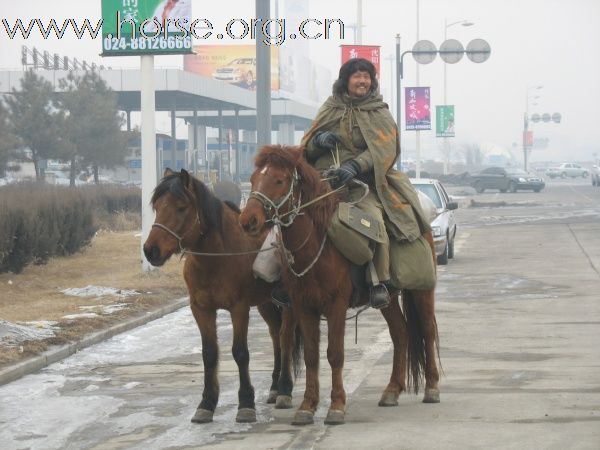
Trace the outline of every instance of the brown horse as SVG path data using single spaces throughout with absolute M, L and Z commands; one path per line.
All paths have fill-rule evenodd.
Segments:
M 172 254 L 183 252 L 186 256 L 183 273 L 190 297 L 191 310 L 201 333 L 204 370 L 204 388 L 202 399 L 191 422 L 199 423 L 211 422 L 218 402 L 219 386 L 217 371 L 219 350 L 217 340 L 216 314 L 218 309 L 226 309 L 231 315 L 233 330 L 232 353 L 239 370 L 240 387 L 238 392 L 239 406 L 236 422 L 256 422 L 254 393 L 249 374 L 249 356 L 247 338 L 250 306 L 258 306 L 258 311 L 267 323 L 274 348 L 274 366 L 268 403 L 276 403 L 276 408 L 290 408 L 293 383 L 291 375 L 292 363 L 299 359 L 299 340 L 295 339 L 291 313 L 282 314 L 270 301 L 271 286 L 252 275 L 252 263 L 262 242 L 261 237 L 248 237 L 238 223 L 239 208 L 235 205 L 221 201 L 211 193 L 203 183 L 192 177 L 184 170 L 176 174 L 167 168 L 162 180 L 155 189 L 151 201 L 156 214 L 155 222 L 143 248 L 146 257 L 153 266 L 161 266 Z
M 327 229 L 338 202 L 337 196 L 327 195 L 330 191 L 329 184 L 321 181 L 319 173 L 305 161 L 300 147 L 267 146 L 262 148 L 256 159 L 256 168 L 251 178 L 252 192 L 239 221 L 248 233 L 257 235 L 268 223 L 282 223 L 280 244 L 287 250 L 282 250 L 284 271 L 282 276 L 285 287 L 292 296 L 294 316 L 299 321 L 304 340 L 304 355 L 306 367 L 306 388 L 303 401 L 296 413 L 292 424 L 302 425 L 313 423 L 319 397 L 318 365 L 319 359 L 319 321 L 322 314 L 326 318 L 328 325 L 328 344 L 327 355 L 332 371 L 331 403 L 325 423 L 339 424 L 344 422 L 346 400 L 342 376 L 344 347 L 345 314 L 350 305 L 353 288 L 350 275 L 351 265 L 327 238 Z M 398 292 L 393 293 L 391 305 L 381 311 L 387 323 L 394 347 L 393 366 L 390 380 L 379 401 L 379 406 L 396 406 L 400 392 L 405 391 L 408 365 L 408 383 L 418 392 L 423 370 L 425 371 L 425 395 L 423 401 L 428 403 L 439 402 L 438 373 L 435 356 L 438 344 L 437 327 L 434 312 L 434 291 L 403 290 L 402 295 L 406 321 L 398 302 Z M 430 233 L 427 238 L 432 248 L 432 256 L 435 260 L 432 237 Z M 362 292 L 360 305 L 367 303 L 367 294 Z

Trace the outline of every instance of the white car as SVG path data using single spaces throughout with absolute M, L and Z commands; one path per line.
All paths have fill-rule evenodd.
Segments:
M 449 259 L 454 258 L 454 244 L 457 228 L 454 214 L 454 210 L 458 208 L 458 204 L 450 199 L 443 186 L 438 180 L 422 178 L 418 179 L 409 179 L 416 189 L 425 194 L 435 205 L 437 216 L 431 221 L 438 264 L 443 265 L 447 264 Z
M 583 177 L 583 178 L 587 177 L 589 173 L 588 170 L 577 164 L 573 163 L 563 163 L 558 166 L 549 168 L 545 174 L 551 178 L 562 177 L 560 178 L 573 177 Z

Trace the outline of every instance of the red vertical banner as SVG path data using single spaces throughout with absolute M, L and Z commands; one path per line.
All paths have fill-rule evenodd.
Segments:
M 528 130 L 525 135 L 524 138 L 525 138 L 526 146 L 531 147 L 533 146 L 534 140 L 533 135 L 533 131 L 530 131 Z
M 375 67 L 377 76 L 379 79 L 380 69 L 380 46 L 354 45 L 341 45 L 341 63 L 343 64 L 350 59 L 357 58 L 363 58 L 371 62 Z

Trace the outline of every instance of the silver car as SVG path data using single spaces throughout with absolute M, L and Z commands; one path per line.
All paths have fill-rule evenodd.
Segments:
M 438 264 L 443 265 L 447 264 L 449 259 L 454 258 L 454 244 L 457 228 L 453 210 L 458 209 L 458 204 L 450 199 L 443 186 L 438 180 L 421 178 L 419 179 L 409 179 L 414 187 L 428 196 L 436 207 L 437 215 L 431 223 L 433 232 Z
M 581 166 L 577 164 L 573 163 L 563 163 L 558 166 L 549 168 L 546 173 L 550 178 L 561 177 L 561 178 L 572 177 L 582 177 L 584 178 L 588 176 L 588 170 Z

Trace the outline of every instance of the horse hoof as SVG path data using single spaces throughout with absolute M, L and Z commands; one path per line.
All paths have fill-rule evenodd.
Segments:
M 383 392 L 382 396 L 378 404 L 378 406 L 383 407 L 387 407 L 398 406 L 398 395 L 394 393 L 390 392 Z
M 304 410 L 298 410 L 295 414 L 295 415 L 291 423 L 293 425 L 309 425 L 314 423 L 314 413 Z
M 435 388 L 426 388 L 423 400 L 423 403 L 439 403 L 440 401 L 440 393 L 439 389 Z
M 238 411 L 236 418 L 236 422 L 239 423 L 252 423 L 256 422 L 256 413 L 255 409 L 249 408 L 240 408 Z
M 272 404 L 276 403 L 276 400 L 278 395 L 278 391 L 276 390 L 270 390 L 267 401 L 267 404 Z
M 196 423 L 209 423 L 213 421 L 213 416 L 214 412 L 209 410 L 198 408 L 196 411 L 194 416 L 192 417 L 191 422 Z
M 275 405 L 275 409 L 288 409 L 292 408 L 292 397 L 287 395 L 278 395 L 276 399 Z
M 345 412 L 340 410 L 338 410 L 330 409 L 325 419 L 324 423 L 328 425 L 337 425 L 344 424 L 345 422 Z

